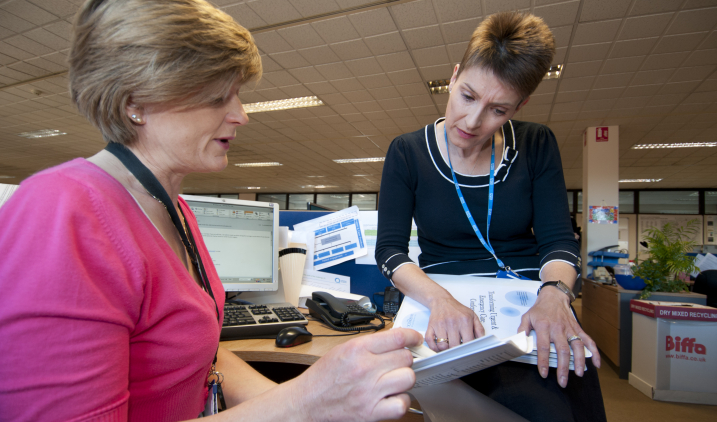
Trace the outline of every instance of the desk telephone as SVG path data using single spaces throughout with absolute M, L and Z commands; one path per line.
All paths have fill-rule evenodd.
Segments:
M 330 328 L 340 331 L 350 331 L 379 330 L 385 326 L 384 320 L 378 315 L 368 312 L 355 301 L 351 300 L 338 299 L 326 292 L 312 292 L 312 298 L 306 300 L 306 305 L 309 310 L 311 316 L 327 324 Z M 373 325 L 367 324 L 371 321 L 377 317 L 381 322 L 380 325 Z

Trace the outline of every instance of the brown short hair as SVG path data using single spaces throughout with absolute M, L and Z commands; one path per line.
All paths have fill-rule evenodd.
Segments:
M 463 70 L 475 66 L 481 66 L 492 71 L 497 77 L 517 91 L 523 98 L 527 98 L 537 87 L 549 69 L 555 53 L 555 42 L 552 33 L 542 19 L 531 14 L 515 12 L 502 12 L 487 17 L 475 30 L 459 67 L 458 74 Z
M 181 106 L 200 106 L 225 96 L 228 89 L 237 81 L 241 83 L 260 77 L 262 68 L 258 50 L 250 33 L 226 14 L 203 0 L 87 0 L 76 15 L 71 51 L 69 55 L 69 75 L 72 100 L 93 125 L 98 127 L 107 141 L 129 144 L 136 138 L 136 129 L 124 111 L 130 100 L 137 106 L 154 103 L 171 104 Z

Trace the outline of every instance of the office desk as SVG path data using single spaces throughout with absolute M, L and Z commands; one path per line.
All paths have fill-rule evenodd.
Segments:
M 264 362 L 283 363 L 310 366 L 334 347 L 354 338 L 372 334 L 373 330 L 350 336 L 324 337 L 314 337 L 311 342 L 289 348 L 277 348 L 273 339 L 257 339 L 228 341 L 220 342 L 221 346 L 228 349 L 247 362 Z M 331 334 L 341 334 L 340 332 L 329 329 L 321 323 L 311 320 L 306 328 L 314 335 Z M 402 422 L 424 422 L 423 416 L 416 414 L 408 413 L 402 418 L 398 420 Z M 411 407 L 420 409 L 420 405 L 414 400 Z M 391 328 L 392 323 L 387 322 L 383 331 Z

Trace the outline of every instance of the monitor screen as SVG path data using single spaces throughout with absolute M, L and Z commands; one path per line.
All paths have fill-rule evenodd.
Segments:
M 276 291 L 278 287 L 278 204 L 243 200 L 182 195 L 194 213 L 204 241 L 224 287 L 225 291 Z

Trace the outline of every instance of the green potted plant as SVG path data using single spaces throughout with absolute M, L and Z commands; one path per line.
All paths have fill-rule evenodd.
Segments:
M 696 243 L 690 239 L 697 233 L 698 220 L 691 220 L 684 226 L 678 226 L 672 223 L 668 223 L 661 227 L 652 227 L 646 230 L 645 239 L 648 245 L 649 258 L 638 263 L 633 272 L 634 277 L 639 277 L 645 281 L 646 285 L 640 297 L 642 299 L 648 299 L 653 292 L 675 292 L 688 291 L 688 285 L 678 275 L 683 274 L 689 274 L 698 269 L 695 265 L 695 257 L 686 255 L 687 252 L 692 252 Z

